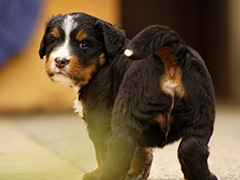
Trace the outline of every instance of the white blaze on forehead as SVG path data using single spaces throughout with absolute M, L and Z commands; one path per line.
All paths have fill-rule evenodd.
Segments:
M 74 19 L 75 15 L 67 15 L 64 20 L 61 26 L 65 34 L 65 38 L 63 44 L 56 48 L 52 53 L 54 59 L 57 58 L 64 59 L 62 58 L 69 59 L 70 59 L 70 35 L 73 30 L 77 27 L 77 23 Z
M 66 16 L 64 20 L 62 26 L 63 31 L 64 29 L 65 35 L 65 40 L 68 40 L 69 42 L 70 38 L 70 33 L 77 27 L 77 23 L 74 21 L 74 17 L 76 16 L 67 15 L 69 16 Z

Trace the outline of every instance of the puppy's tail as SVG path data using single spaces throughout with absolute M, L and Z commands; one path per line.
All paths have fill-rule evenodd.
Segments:
M 168 27 L 161 25 L 153 25 L 148 27 L 143 30 L 132 39 L 128 45 L 124 53 L 128 57 L 133 60 L 139 60 L 144 58 L 152 54 L 154 54 L 161 57 L 166 55 L 166 52 L 169 56 L 169 54 L 174 55 L 175 62 L 176 61 L 183 56 L 184 53 L 187 47 L 178 34 L 174 31 Z

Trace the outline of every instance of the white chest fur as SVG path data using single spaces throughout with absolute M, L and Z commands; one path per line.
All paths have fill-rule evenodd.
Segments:
M 73 104 L 74 112 L 79 114 L 78 115 L 82 118 L 83 118 L 84 110 L 83 106 L 80 100 L 78 99 L 79 95 L 79 90 L 82 88 L 78 86 L 75 86 L 71 79 L 68 77 L 64 75 L 60 74 L 55 74 L 55 75 L 51 77 L 53 81 L 63 84 L 73 89 L 77 96 L 77 97 Z
M 73 109 L 74 107 L 74 112 L 77 113 L 78 113 L 78 114 L 82 119 L 83 117 L 83 113 L 84 115 L 83 110 L 84 112 L 83 107 L 81 103 L 78 99 L 78 97 L 74 102 Z

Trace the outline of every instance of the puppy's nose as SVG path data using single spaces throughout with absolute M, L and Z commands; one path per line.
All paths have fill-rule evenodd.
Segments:
M 69 62 L 69 59 L 64 58 L 60 58 L 59 57 L 55 58 L 55 64 L 58 68 L 62 68 L 66 66 Z

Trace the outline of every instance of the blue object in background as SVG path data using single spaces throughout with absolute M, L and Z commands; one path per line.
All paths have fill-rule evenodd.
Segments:
M 36 21 L 38 13 L 41 7 L 41 4 L 42 0 L 0 0 L 0 67 L 4 65 L 11 55 L 19 51 L 24 45 L 28 39 L 29 35 L 30 36 Z

